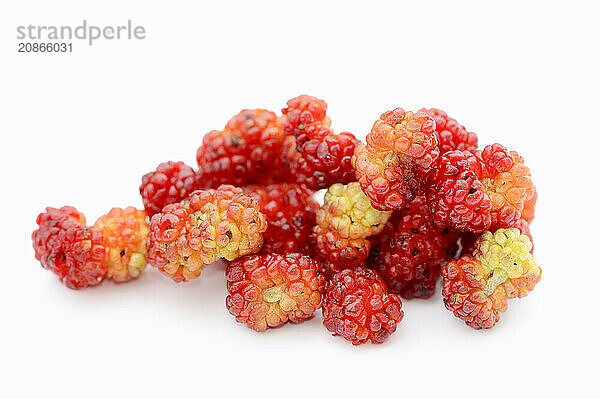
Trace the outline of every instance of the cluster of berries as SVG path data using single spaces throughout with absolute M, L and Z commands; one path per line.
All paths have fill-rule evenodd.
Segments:
M 121 283 L 139 276 L 147 262 L 178 283 L 198 278 L 205 266 L 221 258 L 228 262 L 226 307 L 236 320 L 257 331 L 306 320 L 321 308 L 325 329 L 355 344 L 382 342 L 393 333 L 404 315 L 401 299 L 432 297 L 440 274 L 443 279 L 442 295 L 446 308 L 472 328 L 491 328 L 507 306 L 507 299 L 526 296 L 540 279 L 541 271 L 532 255 L 533 248 L 529 226 L 533 218 L 537 192 L 521 155 L 496 143 L 479 150 L 477 136 L 439 109 L 423 109 L 415 113 L 398 108 L 381 114 L 362 144 L 349 132 L 333 133 L 325 101 L 304 94 L 288 101 L 280 116 L 265 109 L 245 109 L 229 120 L 223 129 L 207 133 L 197 151 L 197 170 L 179 162 L 165 162 L 143 177 L 139 190 L 146 210 L 114 208 L 92 226 L 86 226 L 85 217 L 73 207 L 49 208 L 39 215 L 32 238 L 36 256 L 44 268 L 54 271 L 68 287 L 75 289 L 96 285 L 106 277 Z M 327 189 L 322 207 L 312 197 L 319 189 Z

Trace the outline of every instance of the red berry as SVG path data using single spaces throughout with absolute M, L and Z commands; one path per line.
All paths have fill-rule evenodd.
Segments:
M 436 126 L 436 130 L 440 154 L 455 150 L 475 151 L 478 146 L 478 138 L 475 133 L 467 131 L 464 126 L 460 124 L 454 119 L 450 117 L 443 111 L 435 108 L 427 109 L 424 108 L 419 111 L 425 112 L 435 120 Z
M 259 251 L 263 243 L 263 234 L 267 227 L 265 215 L 261 213 L 258 202 L 240 189 L 232 186 L 224 185 L 215 190 L 198 190 L 179 203 L 165 206 L 161 213 L 152 216 L 146 247 L 148 262 L 177 282 L 186 281 L 197 278 L 201 273 L 204 266 L 222 258 L 229 260 L 251 253 Z
M 499 312 L 505 311 L 507 307 L 507 299 L 502 290 L 496 290 L 493 295 L 484 294 L 483 289 L 485 288 L 484 269 L 480 261 L 469 255 L 466 255 L 459 259 L 448 263 L 441 270 L 443 281 L 442 294 L 446 308 L 453 312 L 455 316 L 463 320 L 469 326 L 476 329 L 487 329 L 493 327 L 499 319 Z
M 431 296 L 434 292 L 441 265 L 448 260 L 452 258 L 457 251 L 456 242 L 456 236 L 447 231 L 437 227 L 431 219 L 424 197 L 417 197 L 404 209 L 395 214 L 387 223 L 381 239 L 377 239 L 377 244 L 372 248 L 368 265 L 377 271 L 386 283 L 392 293 L 399 294 L 404 298 L 426 298 Z
M 284 130 L 285 134 L 295 136 L 301 143 L 305 140 L 301 139 L 310 131 L 323 125 L 328 127 L 331 123 L 330 119 L 326 116 L 327 106 L 325 101 L 309 95 L 301 95 L 288 101 L 286 107 L 281 110 L 286 119 Z
M 401 209 L 416 196 L 423 193 L 425 186 L 425 178 L 439 156 L 439 152 L 435 130 L 435 123 L 432 117 L 423 112 L 406 112 L 400 108 L 381 114 L 380 120 L 376 121 L 366 139 L 366 145 L 358 145 L 351 161 L 356 170 L 356 177 L 359 181 L 366 195 L 371 199 L 374 208 L 381 210 Z
M 374 270 L 362 268 L 344 270 L 338 273 L 328 282 L 325 296 L 323 302 L 323 325 L 334 335 L 339 335 L 356 345 L 365 343 L 369 340 L 373 343 L 383 343 L 396 329 L 397 325 L 403 318 L 402 302 L 398 296 L 388 293 L 385 283 Z
M 336 230 L 324 229 L 317 225 L 314 228 L 311 238 L 311 251 L 314 258 L 321 264 L 324 275 L 327 280 L 331 279 L 333 275 L 343 270 L 366 266 L 366 261 L 369 255 L 371 244 L 369 240 L 363 237 L 355 238 L 343 238 Z
M 200 188 L 215 188 L 222 184 L 228 184 L 239 186 L 254 184 L 266 184 L 277 181 L 286 181 L 292 177 L 287 175 L 287 169 L 283 164 L 284 150 L 293 151 L 292 144 L 286 145 L 286 141 L 293 141 L 292 137 L 287 137 L 283 132 L 283 119 L 276 116 L 273 112 L 262 109 L 245 109 L 230 119 L 222 131 L 211 131 L 203 137 L 203 144 L 197 149 L 198 175 L 198 183 Z
M 66 286 L 72 289 L 79 289 L 99 284 L 104 278 L 107 270 L 104 260 L 105 250 L 102 232 L 99 228 L 85 226 L 85 217 L 73 207 L 63 207 L 59 209 L 47 207 L 45 212 L 40 214 L 37 219 L 38 229 L 33 232 L 32 239 L 36 257 L 43 267 L 54 272 Z
M 345 184 L 354 180 L 355 173 L 351 161 L 355 148 L 359 141 L 349 132 L 334 134 L 328 127 L 322 126 L 314 131 L 312 136 L 307 136 L 304 142 L 297 141 L 295 151 L 285 151 L 287 158 L 285 162 L 290 167 L 290 175 L 295 176 L 296 182 L 306 185 L 308 188 L 316 190 L 326 188 L 335 183 Z
M 181 201 L 187 197 L 195 188 L 195 173 L 193 169 L 182 162 L 177 162 L 169 161 L 164 163 L 159 164 L 156 170 L 147 174 L 142 177 L 142 183 L 139 190 L 142 197 L 145 210 L 149 217 L 161 211 L 164 206 Z
M 281 326 L 289 320 L 296 323 L 312 317 L 315 311 L 321 307 L 322 294 L 324 290 L 325 282 L 318 263 L 307 256 L 296 254 L 272 254 L 268 255 L 251 255 L 240 258 L 230 263 L 226 269 L 228 295 L 226 299 L 226 306 L 230 313 L 235 316 L 238 322 L 245 323 L 251 328 L 257 331 L 263 331 L 269 328 Z
M 520 218 L 525 202 L 531 199 L 535 193 L 529 170 L 523 163 L 523 158 L 513 151 L 509 151 L 500 144 L 493 144 L 474 154 L 463 151 L 452 151 L 443 155 L 429 178 L 430 185 L 427 190 L 427 199 L 435 221 L 441 226 L 448 226 L 473 232 L 482 232 L 491 228 L 512 227 Z
M 261 212 L 265 214 L 267 222 L 267 229 L 264 234 L 264 243 L 261 250 L 262 254 L 277 253 L 306 252 L 309 235 L 315 223 L 316 215 L 319 205 L 312 197 L 312 191 L 307 189 L 303 186 L 296 184 L 279 183 L 266 186 L 247 186 L 242 189 L 257 200 L 261 208 Z

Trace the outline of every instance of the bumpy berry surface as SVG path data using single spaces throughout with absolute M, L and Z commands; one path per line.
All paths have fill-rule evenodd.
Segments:
M 331 122 L 329 118 L 326 114 L 327 109 L 327 105 L 325 101 L 309 95 L 300 95 L 288 101 L 285 108 L 282 109 L 282 113 L 285 117 L 284 133 L 288 135 L 292 135 L 299 139 L 299 142 L 303 142 L 306 135 L 310 133 L 313 129 L 317 129 L 322 126 L 330 126 Z
M 400 298 L 388 292 L 385 284 L 374 270 L 362 268 L 352 270 L 348 269 L 338 273 L 329 281 L 323 303 L 323 325 L 334 335 L 339 335 L 356 345 L 365 343 L 369 340 L 373 343 L 383 343 L 396 329 L 397 325 L 402 319 L 404 315 Z
M 105 249 L 105 261 L 107 268 L 107 278 L 117 282 L 124 282 L 138 277 L 146 266 L 146 241 L 149 227 L 146 221 L 146 212 L 132 207 L 112 208 L 109 213 L 101 217 L 95 222 L 94 226 L 102 230 Z
M 48 207 L 45 212 L 41 213 L 36 220 L 39 227 L 31 234 L 36 257 L 43 267 L 54 272 L 66 286 L 72 289 L 80 289 L 99 284 L 103 279 L 106 273 L 106 266 L 104 262 L 105 247 L 102 232 L 99 228 L 85 226 L 85 217 L 73 207 L 63 207 L 59 209 Z
M 525 297 L 541 279 L 541 270 L 531 252 L 533 246 L 528 236 L 522 233 L 516 228 L 509 229 L 499 229 L 495 232 L 486 231 L 476 241 L 473 256 L 481 262 L 488 276 L 484 292 L 488 294 L 494 291 L 498 286 L 502 286 L 508 298 Z
M 147 242 L 147 258 L 149 263 L 176 281 L 187 281 L 198 277 L 204 266 L 221 258 L 232 260 L 244 255 L 259 251 L 263 243 L 263 234 L 267 227 L 265 215 L 261 213 L 258 202 L 240 189 L 232 186 L 223 185 L 216 189 L 194 191 L 186 200 L 176 204 L 167 205 L 162 212 L 152 217 Z
M 523 163 L 523 158 L 513 151 L 509 151 L 499 144 L 493 144 L 474 154 L 464 151 L 452 151 L 443 155 L 429 177 L 429 185 L 427 191 L 427 198 L 435 221 L 442 226 L 450 226 L 458 229 L 477 232 L 504 227 L 512 227 L 519 220 L 526 201 L 531 200 L 535 192 L 529 170 Z
M 525 220 L 527 223 L 531 223 L 533 221 L 535 214 L 535 207 L 537 200 L 537 196 L 538 196 L 536 187 L 534 185 L 533 190 L 533 196 L 529 199 L 525 200 L 522 212 L 521 213 L 521 218 Z
M 364 267 L 371 245 L 367 237 L 379 233 L 384 227 L 392 212 L 380 211 L 373 208 L 369 199 L 364 193 L 356 181 L 345 186 L 341 184 L 335 184 L 330 187 L 325 195 L 323 207 L 317 211 L 317 223 L 311 236 L 311 247 L 313 255 L 322 265 L 326 278 L 331 278 L 335 273 L 348 268 Z
M 354 135 L 348 132 L 335 134 L 328 128 L 323 126 L 313 132 L 312 136 L 307 136 L 304 142 L 296 141 L 295 151 L 284 151 L 286 162 L 290 170 L 290 174 L 296 178 L 296 182 L 306 185 L 308 188 L 316 190 L 326 188 L 335 183 L 345 184 L 354 180 L 355 172 L 351 160 L 358 142 Z
M 353 180 L 355 173 L 350 160 L 359 141 L 349 132 L 334 134 L 330 128 L 331 120 L 326 116 L 327 104 L 323 100 L 307 95 L 301 95 L 286 102 L 288 107 L 281 109 L 285 119 L 284 133 L 292 140 L 287 142 L 282 153 L 283 164 L 288 168 L 290 176 L 294 176 L 296 182 L 315 190 L 326 188 L 335 183 L 347 183 Z
M 443 283 L 442 294 L 446 308 L 454 313 L 454 315 L 462 320 L 469 326 L 476 329 L 487 329 L 493 327 L 499 319 L 499 312 L 505 311 L 507 306 L 507 299 L 503 290 L 498 288 L 491 296 L 483 292 L 486 284 L 485 271 L 480 261 L 469 255 L 465 255 L 460 259 L 451 261 L 442 267 L 441 272 Z
M 282 163 L 284 147 L 289 149 L 291 145 L 285 146 L 285 142 L 294 139 L 283 134 L 283 120 L 270 111 L 262 109 L 245 109 L 230 119 L 222 131 L 211 131 L 204 136 L 202 145 L 197 149 L 198 174 L 197 179 L 199 188 L 215 188 L 222 184 L 231 184 L 237 186 L 253 184 L 265 184 L 275 181 L 280 181 L 291 178 L 287 175 L 287 170 Z
M 446 112 L 435 108 L 427 109 L 424 108 L 419 111 L 425 112 L 435 120 L 436 126 L 436 130 L 440 154 L 455 150 L 475 151 L 478 146 L 478 138 L 475 133 L 467 131 L 465 127 L 452 118 L 448 116 Z
M 314 227 L 313 232 L 310 238 L 311 250 L 312 255 L 322 265 L 322 269 L 326 279 L 330 279 L 338 272 L 347 269 L 352 269 L 366 266 L 366 261 L 369 255 L 371 244 L 369 240 L 365 238 L 344 238 L 335 230 L 323 229 L 318 225 Z
M 492 203 L 481 180 L 483 165 L 476 156 L 469 152 L 463 151 L 453 151 L 443 154 L 429 178 L 430 182 L 427 191 L 427 199 L 433 219 L 441 226 L 451 226 L 458 229 L 476 232 L 482 232 L 490 227 L 492 220 L 491 214 L 492 208 Z
M 151 217 L 155 214 L 160 212 L 164 206 L 170 204 L 178 202 L 186 198 L 195 188 L 195 173 L 193 169 L 182 162 L 174 162 L 171 161 L 159 164 L 156 170 L 147 174 L 142 177 L 142 183 L 139 189 L 143 202 L 146 213 Z
M 264 243 L 261 250 L 263 254 L 276 253 L 307 252 L 308 240 L 316 219 L 316 213 L 319 208 L 318 204 L 312 197 L 312 191 L 307 189 L 303 186 L 296 184 L 279 183 L 266 186 L 247 186 L 242 189 L 255 198 L 259 203 L 261 212 L 265 214 L 268 225 L 264 235 Z
M 345 186 L 339 183 L 330 186 L 325 194 L 323 207 L 317 212 L 317 222 L 322 228 L 333 229 L 337 231 L 341 237 L 348 238 L 364 238 L 379 233 L 383 228 L 392 213 L 388 211 L 379 211 L 373 208 L 369 199 L 364 193 L 358 182 L 352 182 Z
M 504 312 L 507 307 L 507 299 L 526 296 L 541 279 L 541 270 L 531 253 L 532 245 L 528 237 L 515 228 L 509 229 L 499 229 L 494 233 L 486 231 L 475 241 L 473 255 L 466 255 L 455 261 L 451 261 L 443 267 L 441 273 L 444 280 L 442 294 L 446 307 L 473 328 L 492 328 L 499 319 L 499 312 Z
M 320 308 L 325 285 L 325 281 L 320 271 L 319 264 L 307 256 L 298 254 L 272 254 L 270 255 L 249 255 L 238 259 L 230 263 L 226 269 L 227 287 L 229 294 L 226 299 L 226 306 L 230 313 L 235 316 L 238 322 L 245 323 L 251 328 L 257 331 L 263 331 L 267 329 L 280 326 L 288 321 L 299 322 L 311 317 L 316 310 Z
M 401 209 L 417 195 L 422 194 L 425 186 L 425 177 L 439 156 L 439 151 L 433 118 L 424 112 L 406 112 L 400 108 L 381 114 L 380 119 L 376 121 L 366 139 L 366 145 L 357 146 L 352 161 L 358 179 L 365 193 L 371 200 L 375 208 L 381 210 Z
M 524 160 L 517 152 L 508 150 L 500 144 L 495 144 L 484 147 L 483 151 L 475 153 L 484 164 L 483 173 L 481 180 L 492 203 L 492 229 L 504 227 L 512 227 L 516 221 L 520 219 L 525 203 L 533 198 L 535 191 L 529 168 L 524 165 Z
M 441 265 L 452 258 L 457 250 L 456 242 L 457 237 L 453 234 L 436 226 L 431 219 L 425 199 L 421 196 L 412 201 L 406 208 L 396 213 L 387 223 L 382 238 L 378 239 L 371 250 L 368 266 L 376 270 L 387 284 L 390 292 L 400 295 L 404 298 L 426 298 L 431 296 L 434 292 Z

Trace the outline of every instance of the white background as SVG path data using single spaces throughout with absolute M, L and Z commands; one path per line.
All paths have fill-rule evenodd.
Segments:
M 598 324 L 598 111 L 599 107 L 598 10 L 594 2 L 569 1 L 564 7 L 551 2 L 429 2 L 217 2 L 36 1 L 1 3 L 0 109 L 1 161 L 0 397 L 223 397 L 363 396 L 374 397 L 519 397 L 547 394 L 597 398 Z M 320 314 L 300 325 L 290 325 L 260 334 L 234 322 L 224 306 L 226 292 L 223 264 L 208 266 L 199 280 L 177 285 L 150 268 L 134 283 L 119 285 L 108 282 L 86 291 L 70 291 L 35 261 L 30 239 L 37 214 L 47 206 L 74 205 L 86 214 L 90 223 L 114 206 L 142 205 L 137 191 L 141 176 L 165 160 L 183 160 L 194 167 L 196 149 L 206 131 L 217 129 L 242 108 L 263 107 L 279 111 L 286 100 L 303 92 L 326 99 L 335 130 L 350 130 L 363 139 L 380 112 L 399 106 L 412 110 L 425 106 L 442 108 L 479 135 L 481 146 L 498 141 L 524 155 L 539 190 L 537 217 L 532 227 L 543 280 L 527 298 L 512 301 L 496 327 L 489 331 L 473 331 L 444 309 L 438 292 L 432 299 L 405 301 L 405 318 L 387 344 L 355 347 L 323 330 Z M 100 25 L 132 20 L 146 27 L 147 39 L 136 42 L 75 43 L 73 54 L 17 54 L 16 25 L 80 23 L 83 18 Z

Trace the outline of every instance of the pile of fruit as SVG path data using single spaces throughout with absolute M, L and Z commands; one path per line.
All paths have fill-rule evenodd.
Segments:
M 432 297 L 439 275 L 442 279 L 442 296 L 446 308 L 472 328 L 492 328 L 506 309 L 508 299 L 526 296 L 540 280 L 541 270 L 532 255 L 533 247 L 529 226 L 533 218 L 537 194 L 529 170 L 521 156 L 499 144 L 478 148 L 478 137 L 438 108 L 409 112 L 399 108 L 381 114 L 362 144 L 351 132 L 333 133 L 325 101 L 303 94 L 288 101 L 280 116 L 266 109 L 245 109 L 229 120 L 223 129 L 207 133 L 197 151 L 197 170 L 179 162 L 166 162 L 142 177 L 140 192 L 145 210 L 115 208 L 88 227 L 84 215 L 72 207 L 49 208 L 37 217 L 38 228 L 32 236 L 35 255 L 44 268 L 54 271 L 68 288 L 79 289 L 96 285 L 107 279 L 122 283 L 137 278 L 148 263 L 178 283 L 200 278 L 203 268 L 221 258 L 228 262 L 226 307 L 236 320 L 258 331 L 308 319 L 321 308 L 325 329 L 355 344 L 384 342 L 404 316 L 401 299 Z M 312 197 L 319 189 L 327 189 L 322 207 Z

